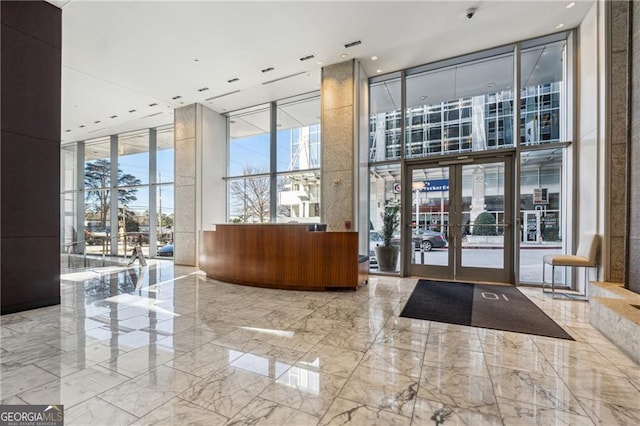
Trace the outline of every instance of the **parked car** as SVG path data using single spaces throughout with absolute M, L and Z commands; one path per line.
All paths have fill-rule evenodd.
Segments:
M 369 237 L 370 237 L 369 252 L 369 265 L 370 269 L 377 269 L 378 267 L 377 259 L 375 255 L 375 247 L 383 244 L 383 239 L 380 233 L 376 231 L 371 231 Z
M 439 248 L 446 247 L 448 243 L 445 237 L 441 232 L 429 230 L 418 230 L 413 232 L 413 240 L 415 249 L 420 249 L 423 251 L 430 251 L 434 248 Z
M 168 243 L 158 249 L 157 252 L 157 256 L 165 256 L 172 257 L 174 253 L 174 250 L 173 243 Z

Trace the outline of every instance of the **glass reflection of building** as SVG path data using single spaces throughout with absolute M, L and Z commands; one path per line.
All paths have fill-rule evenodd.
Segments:
M 406 158 L 471 152 L 513 146 L 513 99 L 512 92 L 507 90 L 483 95 L 444 101 L 439 103 L 412 107 L 407 109 L 405 120 L 406 130 Z M 523 145 L 538 143 L 560 142 L 560 110 L 561 82 L 554 82 L 521 89 L 520 110 L 520 138 Z M 380 113 L 370 116 L 370 162 L 385 158 L 399 158 L 401 149 L 400 134 L 402 130 L 399 109 Z

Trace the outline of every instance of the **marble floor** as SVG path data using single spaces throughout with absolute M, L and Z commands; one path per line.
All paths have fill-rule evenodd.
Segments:
M 398 317 L 417 280 L 413 278 L 371 277 L 369 285 L 358 290 L 315 293 L 261 289 L 227 284 L 211 280 L 193 268 L 178 267 L 169 262 L 152 261 L 148 267 L 95 267 L 82 271 L 62 273 L 61 305 L 0 317 L 0 399 L 3 404 L 64 404 L 66 425 L 267 425 L 436 425 L 436 414 L 446 415 L 443 425 L 640 425 L 640 368 L 589 324 L 588 303 L 550 299 L 538 289 L 524 288 L 523 292 L 576 338 L 572 341 L 403 318 Z

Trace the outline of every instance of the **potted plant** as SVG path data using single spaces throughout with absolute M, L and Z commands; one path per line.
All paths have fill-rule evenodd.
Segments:
M 400 206 L 395 200 L 387 203 L 381 215 L 382 221 L 382 228 L 380 232 L 383 240 L 383 244 L 374 248 L 380 272 L 395 272 L 399 253 L 399 248 L 391 244 L 391 240 L 398 229 L 400 224 L 399 214 Z

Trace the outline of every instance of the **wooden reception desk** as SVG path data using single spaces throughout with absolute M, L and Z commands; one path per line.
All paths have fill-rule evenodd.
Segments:
M 362 282 L 367 281 L 368 261 L 359 263 L 358 248 L 358 234 L 354 232 L 314 232 L 308 230 L 309 224 L 219 224 L 214 231 L 203 231 L 199 267 L 210 277 L 222 281 L 252 286 L 299 290 L 324 290 L 328 288 L 355 288 Z

